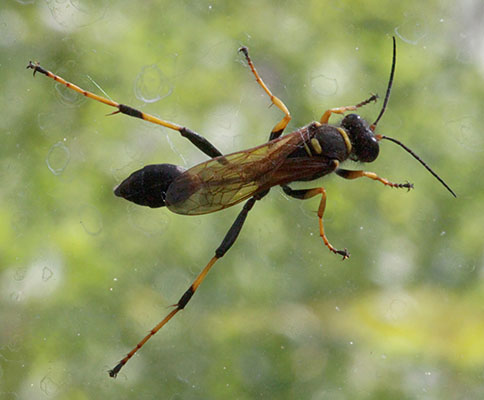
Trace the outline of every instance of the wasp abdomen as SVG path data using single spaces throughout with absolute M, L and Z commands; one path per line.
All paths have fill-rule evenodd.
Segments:
M 114 189 L 115 195 L 140 205 L 156 208 L 165 206 L 166 192 L 173 181 L 186 170 L 182 167 L 170 164 L 156 164 L 152 165 L 148 165 L 139 170 L 134 172 Z

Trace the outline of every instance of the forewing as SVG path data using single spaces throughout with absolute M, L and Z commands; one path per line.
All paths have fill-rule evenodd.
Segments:
M 281 138 L 250 149 L 215 158 L 195 166 L 186 171 L 173 182 L 168 191 L 166 200 L 169 209 L 175 213 L 193 215 L 209 213 L 229 207 L 250 197 L 263 188 L 272 187 L 276 182 L 271 185 L 272 172 L 280 166 L 291 152 L 305 139 L 306 131 L 297 131 Z

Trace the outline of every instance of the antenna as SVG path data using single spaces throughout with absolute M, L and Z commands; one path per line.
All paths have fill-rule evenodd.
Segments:
M 392 37 L 393 41 L 393 54 L 391 70 L 389 81 L 387 89 L 382 108 L 377 118 L 374 123 L 370 126 L 370 128 L 373 132 L 375 129 L 377 124 L 381 118 L 385 111 L 389 98 L 391 90 L 393 83 L 394 76 L 396 64 L 396 41 L 395 36 Z
M 431 168 L 415 153 L 401 142 L 393 138 L 386 136 L 382 135 L 378 135 L 378 138 L 382 139 L 386 139 L 393 142 L 397 144 L 403 148 L 422 164 L 447 190 L 455 197 L 457 197 L 455 193 Z

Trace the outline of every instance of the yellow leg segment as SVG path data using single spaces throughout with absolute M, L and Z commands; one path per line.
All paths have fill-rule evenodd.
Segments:
M 43 68 L 37 63 L 30 63 L 27 68 L 30 68 L 34 70 L 34 73 L 39 72 L 51 78 L 55 81 L 60 83 L 68 88 L 73 90 L 85 96 L 86 97 L 119 109 L 114 113 L 119 112 L 121 104 L 88 91 L 83 89 L 76 85 L 72 83 L 67 81 L 61 77 Z M 165 121 L 159 118 L 146 113 L 140 112 L 140 118 L 153 123 L 175 130 L 179 131 L 182 127 L 174 123 L 167 121 Z
M 341 169 L 337 169 L 336 172 L 338 175 L 346 179 L 355 179 L 363 177 L 366 177 L 371 179 L 382 183 L 386 186 L 397 188 L 406 188 L 409 190 L 413 188 L 413 184 L 407 182 L 402 184 L 390 182 L 390 181 L 384 178 L 380 177 L 376 174 L 372 172 L 357 170 L 356 171 Z
M 114 378 L 115 378 L 121 369 L 148 340 L 152 337 L 165 325 L 181 310 L 184 308 L 204 279 L 212 267 L 219 258 L 215 255 L 197 277 L 189 288 L 180 299 L 178 303 L 173 305 L 175 308 L 161 321 L 116 365 L 113 369 L 109 371 L 109 375 Z
M 38 72 L 71 89 L 86 97 L 97 101 L 112 107 L 118 108 L 112 114 L 122 113 L 134 117 L 139 118 L 152 123 L 157 124 L 176 131 L 180 132 L 180 134 L 188 139 L 199 149 L 211 157 L 216 157 L 221 155 L 221 152 L 218 150 L 204 138 L 191 130 L 175 123 L 169 122 L 126 105 L 116 102 L 83 89 L 78 86 L 47 70 L 42 67 L 37 63 L 30 62 L 27 67 L 34 70 L 34 75 Z
M 339 107 L 330 109 L 324 112 L 320 120 L 320 123 L 325 124 L 327 124 L 332 113 L 333 114 L 343 114 L 348 111 L 354 111 L 363 106 L 371 102 L 371 101 L 375 101 L 379 97 L 375 94 L 372 94 L 372 96 L 366 100 L 356 105 Z
M 319 225 L 320 231 L 320 235 L 324 243 L 329 249 L 332 252 L 343 256 L 343 260 L 349 257 L 350 255 L 346 248 L 343 250 L 338 250 L 331 245 L 325 234 L 323 220 L 323 215 L 325 210 L 326 204 L 326 190 L 322 187 L 316 188 L 308 190 L 303 199 L 307 199 L 318 195 L 322 195 L 318 211 Z
M 248 48 L 244 46 L 238 50 L 243 53 L 252 72 L 255 77 L 258 84 L 260 85 L 270 98 L 271 102 L 285 114 L 283 118 L 280 122 L 275 125 L 271 132 L 271 140 L 281 135 L 283 131 L 287 126 L 291 119 L 290 113 L 288 109 L 285 105 L 278 97 L 274 96 L 270 90 L 260 77 L 248 53 Z

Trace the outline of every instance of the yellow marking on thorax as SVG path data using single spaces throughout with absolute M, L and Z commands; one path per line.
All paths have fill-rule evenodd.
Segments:
M 347 133 L 346 132 L 343 128 L 338 127 L 337 129 L 338 131 L 342 136 L 345 142 L 346 147 L 348 152 L 348 154 L 350 154 L 352 149 L 352 145 Z
M 304 143 L 304 147 L 309 156 L 311 157 L 313 156 L 309 147 L 305 141 Z
M 311 141 L 310 141 L 313 148 L 317 154 L 321 154 L 322 153 L 322 149 L 320 144 L 318 140 L 316 138 L 312 138 Z

